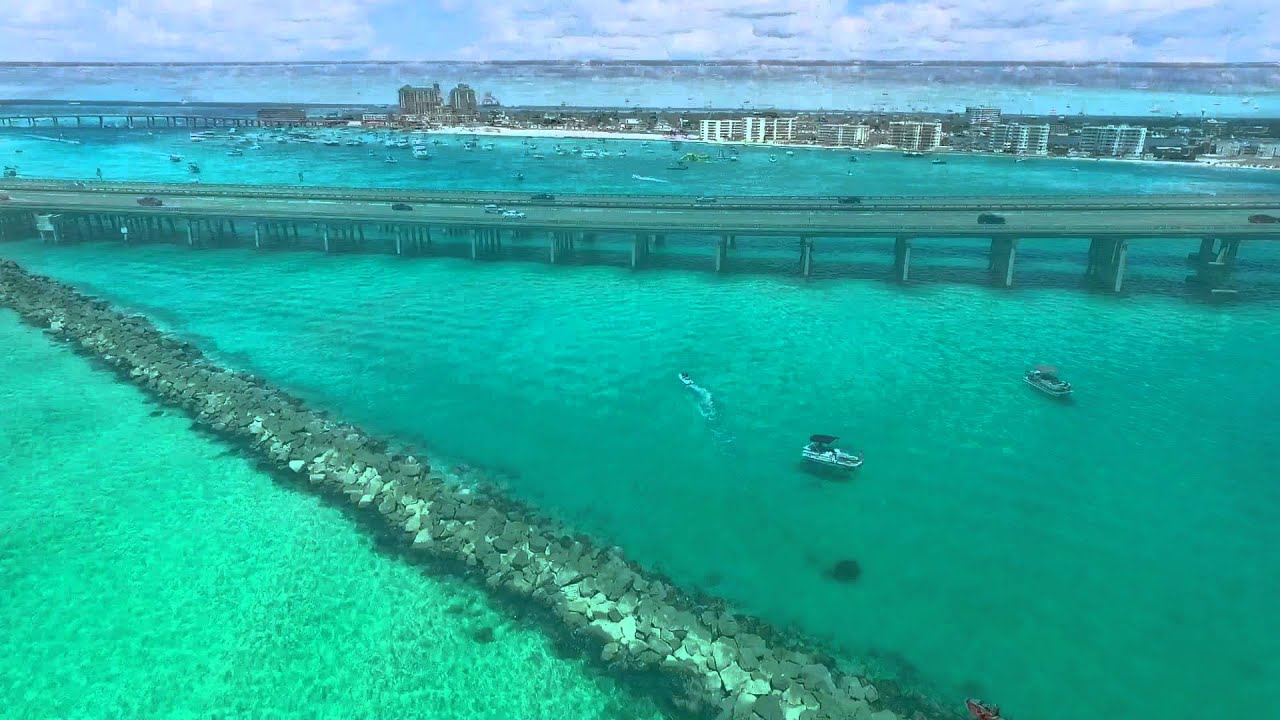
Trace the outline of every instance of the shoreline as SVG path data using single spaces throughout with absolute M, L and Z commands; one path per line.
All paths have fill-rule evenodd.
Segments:
M 197 428 L 214 433 L 281 479 L 326 497 L 387 534 L 406 555 L 447 564 L 483 584 L 497 597 L 514 597 L 541 607 L 555 637 L 593 655 L 630 683 L 637 676 L 653 680 L 648 692 L 663 692 L 676 708 L 707 717 L 728 716 L 769 720 L 898 720 L 900 712 L 915 719 L 960 716 L 923 697 L 899 695 L 888 682 L 883 695 L 866 676 L 843 672 L 817 642 L 786 636 L 762 621 L 727 609 L 723 602 L 686 593 L 667 580 L 628 561 L 620 549 L 594 547 L 591 540 L 481 481 L 475 488 L 459 486 L 456 476 L 433 467 L 424 455 L 393 449 L 386 441 L 340 421 L 255 377 L 215 365 L 199 348 L 159 331 L 144 315 L 127 315 L 52 278 L 32 275 L 10 260 L 0 260 L 0 304 L 14 309 L 22 320 L 103 364 L 162 404 L 186 411 Z

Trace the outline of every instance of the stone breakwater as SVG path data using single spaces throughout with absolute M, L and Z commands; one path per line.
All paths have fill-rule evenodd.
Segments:
M 694 599 L 625 560 L 618 548 L 600 549 L 555 521 L 497 493 L 459 486 L 421 457 L 389 451 L 387 445 L 356 427 L 336 421 L 250 375 L 221 368 L 189 344 L 162 333 L 143 317 L 122 313 L 51 279 L 29 274 L 13 262 L 0 260 L 0 304 L 13 308 L 27 322 L 101 360 L 161 402 L 186 409 L 197 424 L 237 443 L 279 471 L 356 506 L 403 538 L 413 553 L 458 565 L 497 592 L 513 594 L 542 606 L 559 630 L 578 639 L 616 670 L 650 671 L 663 678 L 677 707 L 724 720 L 897 720 L 905 711 L 896 712 L 865 677 L 840 672 L 827 657 L 785 640 L 764 623 Z M 913 720 L 942 715 L 937 706 L 927 714 L 914 707 Z

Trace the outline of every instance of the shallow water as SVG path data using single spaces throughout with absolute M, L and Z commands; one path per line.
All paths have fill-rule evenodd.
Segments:
M 673 271 L 637 273 L 611 268 L 226 251 L 96 244 L 56 249 L 20 242 L 0 247 L 1 254 L 157 317 L 163 325 L 357 422 L 505 472 L 513 491 L 690 585 L 709 589 L 770 620 L 816 633 L 851 657 L 869 657 L 952 701 L 972 692 L 991 697 L 1017 717 L 1063 720 L 1100 715 L 1149 720 L 1197 717 L 1209 687 L 1216 711 L 1224 715 L 1257 713 L 1280 702 L 1280 642 L 1271 630 L 1280 569 L 1275 455 L 1280 334 L 1271 301 L 1214 308 L 1156 294 L 1115 298 L 1044 286 L 1010 293 L 965 284 L 923 283 L 903 289 L 883 283 Z M 868 454 L 865 469 L 846 483 L 813 474 L 798 465 L 799 446 L 814 432 L 834 433 Z M 1035 394 L 1018 379 L 1025 366 L 1046 361 L 1059 364 L 1079 391 L 1075 402 L 1059 403 Z M 857 559 L 863 577 L 854 585 L 833 584 L 823 573 L 842 559 Z M 688 370 L 715 398 L 714 419 L 675 376 Z
M 56 718 L 435 718 L 656 720 L 661 716 L 651 703 L 635 698 L 581 663 L 557 658 L 539 630 L 517 625 L 487 603 L 482 592 L 463 583 L 425 577 L 420 569 L 377 551 L 371 536 L 356 529 L 351 519 L 317 498 L 279 486 L 217 442 L 190 432 L 188 419 L 157 408 L 137 391 L 19 323 L 12 311 L 0 310 L 0 451 L 8 481 L 0 499 L 0 693 L 5 699 L 4 717 L 16 720 Z

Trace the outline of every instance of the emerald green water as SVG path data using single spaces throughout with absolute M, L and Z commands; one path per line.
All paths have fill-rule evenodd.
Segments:
M 735 273 L 714 277 L 706 239 L 672 237 L 654 263 L 690 269 L 624 271 L 625 246 L 602 240 L 585 266 L 216 250 L 95 244 L 52 248 L 29 242 L 0 245 L 0 254 L 148 314 L 173 331 L 354 421 L 503 475 L 513 491 L 689 586 L 709 590 L 771 621 L 812 632 L 853 660 L 875 665 L 952 703 L 976 693 L 1001 704 L 1011 719 L 1170 719 L 1267 714 L 1280 703 L 1280 641 L 1272 607 L 1280 590 L 1278 454 L 1280 250 L 1266 241 L 1246 243 L 1236 277 L 1246 301 L 1217 307 L 1190 299 L 1183 284 L 1189 243 L 1153 240 L 1132 243 L 1125 298 L 1082 291 L 1085 245 L 1077 240 L 1022 242 L 1014 290 L 986 288 L 984 246 L 938 239 L 917 242 L 909 287 L 885 283 L 891 253 L 881 242 L 823 241 L 815 259 L 818 279 L 797 279 L 794 247 L 745 239 L 730 258 Z M 962 157 L 936 167 L 892 155 L 804 151 L 769 162 L 766 149 L 663 174 L 673 151 L 663 143 L 609 159 L 551 156 L 536 162 L 515 139 L 486 152 L 442 148 L 435 160 L 382 165 L 383 148 L 269 146 L 237 158 L 177 136 L 88 132 L 81 147 L 0 135 L 0 153 L 22 148 L 23 174 L 171 180 L 186 176 L 164 156 L 174 148 L 205 164 L 204 181 L 289 182 L 304 168 L 307 183 L 500 188 L 525 171 L 524 188 L 541 191 L 931 194 L 1257 192 L 1280 188 L 1280 174 L 1113 163 Z M 810 433 L 833 433 L 867 454 L 867 466 L 847 483 L 815 475 L 798 465 L 798 450 Z M 250 524 L 260 509 L 231 499 L 268 482 L 256 476 L 223 481 L 211 468 L 165 488 L 203 498 L 234 482 L 219 516 Z M 1041 361 L 1058 365 L 1078 389 L 1074 403 L 1053 403 L 1020 383 L 1022 370 Z M 335 551 L 325 577 L 361 570 L 389 574 L 382 560 Z M 168 463 L 166 443 L 118 441 L 136 462 Z M 833 584 L 822 573 L 841 559 L 857 559 L 863 576 L 853 585 Z M 179 654 L 206 643 L 172 632 L 148 645 Z M 714 397 L 713 413 L 675 379 L 688 370 Z M 47 383 L 43 363 L 27 363 L 12 383 Z M 286 557 L 246 553 L 242 567 L 277 567 Z M 289 495 L 301 522 L 324 509 Z M 199 523 L 211 554 L 234 539 L 209 536 L 211 521 Z M 70 385 L 81 403 L 97 397 L 99 385 Z M 146 437 L 134 424 L 103 420 L 126 436 Z M 157 533 L 156 551 L 184 534 Z M 76 422 L 67 411 L 39 427 Z M 162 613 L 138 599 L 139 613 Z
M 1272 611 L 1280 577 L 1275 383 L 1280 333 L 1270 301 L 1215 308 L 1157 294 L 1115 298 L 1044 286 L 1012 294 L 963 283 L 928 283 L 904 289 L 878 282 L 683 272 L 394 258 L 91 244 L 64 249 L 19 242 L 0 247 L 0 254 L 156 317 L 163 325 L 364 425 L 503 472 L 515 492 L 688 585 L 708 589 L 769 620 L 814 632 L 850 658 L 866 658 L 956 703 L 969 692 L 996 699 L 1012 717 L 1052 720 L 1097 716 L 1158 720 L 1199 717 L 1208 692 L 1222 716 L 1262 712 L 1280 700 L 1280 645 Z M 849 482 L 831 482 L 798 466 L 798 449 L 813 432 L 835 433 L 867 453 L 867 466 Z M 1019 382 L 1023 368 L 1044 361 L 1058 364 L 1078 389 L 1075 403 L 1052 402 Z M 863 577 L 854 585 L 834 585 L 822 572 L 845 557 L 859 561 Z M 675 378 L 687 370 L 716 398 L 712 418 Z M 251 506 L 233 502 L 224 512 L 234 518 Z
M 0 310 L 0 455 L 5 461 L 5 490 L 0 495 L 0 683 L 5 718 L 17 720 L 112 718 L 400 718 L 657 719 L 658 712 L 576 662 L 557 658 L 540 632 L 514 624 L 469 585 L 425 577 L 420 570 L 380 553 L 348 517 L 308 495 L 284 489 L 221 446 L 188 430 L 189 419 L 159 412 L 141 394 L 20 324 L 13 312 Z

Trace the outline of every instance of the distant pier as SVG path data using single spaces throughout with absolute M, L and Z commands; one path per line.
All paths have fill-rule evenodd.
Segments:
M 734 250 L 756 238 L 795 239 L 797 273 L 808 277 L 820 259 L 820 250 L 851 238 L 888 240 L 894 279 L 910 282 L 917 239 L 981 239 L 989 242 L 988 269 L 993 285 L 1013 287 L 1019 242 L 1025 239 L 1089 239 L 1083 274 L 1096 287 L 1122 292 L 1131 241 L 1190 241 L 1191 282 L 1216 295 L 1233 293 L 1229 282 L 1243 241 L 1280 240 L 1280 224 L 1251 222 L 1251 215 L 1280 216 L 1280 196 L 1186 196 L 1027 198 L 867 198 L 853 205 L 836 198 L 719 198 L 713 205 L 675 197 L 573 196 L 548 199 L 510 193 L 439 193 L 367 189 L 254 188 L 245 186 L 183 185 L 12 180 L 0 183 L 10 199 L 0 204 L 0 239 L 38 234 L 48 243 L 113 240 L 125 243 L 178 242 L 194 248 L 250 245 L 256 248 L 312 248 L 326 252 L 367 251 L 409 256 L 441 251 L 478 260 L 514 256 L 560 263 L 604 235 L 630 238 L 629 266 L 642 268 L 673 234 L 707 238 L 708 269 L 727 271 Z M 521 214 L 508 216 L 484 208 L 495 203 Z M 310 202 L 348 192 L 352 199 Z M 159 198 L 162 205 L 140 205 L 141 197 Z M 978 221 L 998 208 L 999 222 Z M 410 210 L 394 210 L 393 203 L 413 202 Z
M 11 128 L 93 128 L 127 128 L 167 129 L 182 128 L 198 129 L 217 128 L 234 128 L 343 127 L 347 125 L 347 120 L 323 119 L 288 120 L 244 117 L 201 115 L 95 114 L 23 115 L 0 116 L 0 127 Z

